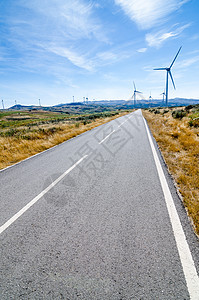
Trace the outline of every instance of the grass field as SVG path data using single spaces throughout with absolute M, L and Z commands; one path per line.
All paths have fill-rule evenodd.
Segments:
M 127 111 L 120 112 L 116 111 L 100 112 L 96 113 L 72 115 L 62 113 L 42 111 L 0 111 L 0 169 L 4 168 L 20 161 L 30 156 L 45 150 L 51 147 L 61 143 L 86 131 L 119 117 L 130 112 Z
M 177 108 L 155 108 L 143 111 L 143 114 L 146 119 L 154 137 L 156 140 L 160 148 L 169 170 L 176 182 L 179 190 L 183 198 L 183 201 L 190 217 L 193 222 L 196 233 L 199 234 L 199 105 L 192 106 Z

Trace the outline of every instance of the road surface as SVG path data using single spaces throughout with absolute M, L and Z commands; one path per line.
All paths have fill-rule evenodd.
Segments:
M 0 188 L 1 262 L 0 266 L 1 278 L 0 299 L 97 299 L 101 300 L 146 299 L 199 299 L 199 242 L 193 231 L 192 227 L 155 143 L 143 118 L 140 109 L 138 111 L 112 121 L 0 172 Z

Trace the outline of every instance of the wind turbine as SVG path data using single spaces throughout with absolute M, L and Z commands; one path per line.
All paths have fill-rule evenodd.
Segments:
M 168 105 L 168 80 L 169 74 L 174 87 L 174 89 L 176 89 L 175 86 L 173 78 L 171 73 L 171 69 L 182 47 L 183 46 L 181 46 L 178 51 L 170 66 L 171 67 L 163 68 L 157 68 L 153 70 L 165 70 L 167 71 L 166 78 L 166 105 Z
M 151 90 L 150 92 L 149 101 L 153 100 L 153 99 L 151 95 Z
M 136 104 L 136 94 L 139 93 L 137 94 L 142 94 L 142 92 L 136 90 L 136 87 L 134 82 L 133 81 L 134 86 L 134 90 L 133 97 L 132 97 L 134 100 L 134 107 Z
M 4 100 L 2 98 L 2 105 L 3 111 L 5 109 L 4 104 Z
M 164 96 L 166 95 L 165 92 L 165 91 L 159 95 L 163 95 L 163 104 L 164 102 Z

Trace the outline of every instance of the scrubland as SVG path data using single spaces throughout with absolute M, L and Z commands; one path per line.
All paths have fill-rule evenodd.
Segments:
M 180 193 L 181 193 L 184 204 L 191 219 L 196 233 L 199 234 L 199 105 L 194 106 L 190 106 L 178 108 L 154 108 L 143 111 L 143 114 L 147 121 L 153 135 L 156 140 L 171 174 L 174 178 Z
M 51 147 L 59 144 L 84 132 L 105 123 L 128 113 L 128 111 L 120 112 L 104 112 L 88 114 L 70 115 L 53 112 L 35 111 L 24 111 L 20 112 L 0 111 L 0 169 L 4 168 L 45 150 Z

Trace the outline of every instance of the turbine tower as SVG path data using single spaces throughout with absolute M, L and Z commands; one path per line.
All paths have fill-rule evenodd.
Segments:
M 133 97 L 132 97 L 134 100 L 134 107 L 136 104 L 136 94 L 143 94 L 141 92 L 136 90 L 135 82 L 133 82 L 134 86 L 134 90 Z
M 153 70 L 165 70 L 167 71 L 166 78 L 166 105 L 168 105 L 168 80 L 169 74 L 171 79 L 171 80 L 174 87 L 174 89 L 176 89 L 175 86 L 173 78 L 171 73 L 171 69 L 180 51 L 182 47 L 183 46 L 181 46 L 178 51 L 170 66 L 171 67 L 163 68 L 157 68 Z
M 151 97 L 151 93 L 150 91 L 149 101 L 153 100 L 152 95 Z
M 2 105 L 3 111 L 5 109 L 4 104 L 4 100 L 2 100 Z
M 165 91 L 159 95 L 163 95 L 163 104 L 164 102 L 164 96 L 166 95 L 165 92 Z

